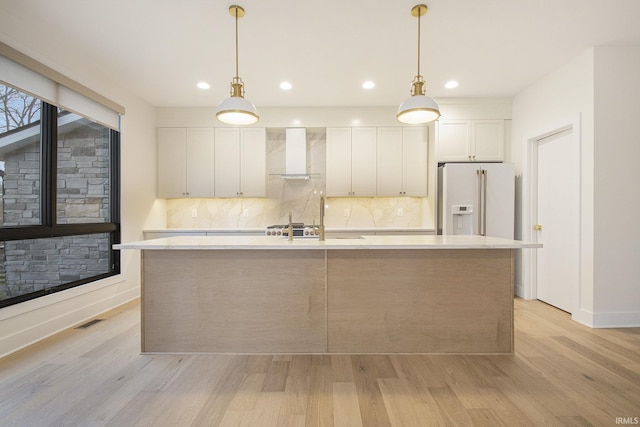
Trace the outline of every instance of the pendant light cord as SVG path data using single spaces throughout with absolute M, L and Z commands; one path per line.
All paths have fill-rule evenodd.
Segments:
M 420 76 L 420 35 L 421 29 L 420 25 L 421 17 L 421 7 L 419 7 L 418 14 L 418 44 L 417 42 L 418 53 L 417 58 L 418 56 L 418 70 L 417 75 Z
M 238 9 L 236 6 L 235 13 L 235 38 L 236 50 L 235 54 L 236 58 L 236 79 L 239 78 L 238 67 Z

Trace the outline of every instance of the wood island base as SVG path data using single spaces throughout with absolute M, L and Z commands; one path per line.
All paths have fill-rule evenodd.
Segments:
M 461 353 L 513 353 L 513 249 L 350 249 L 300 250 L 142 250 L 143 270 L 142 308 L 142 351 L 149 353 Z

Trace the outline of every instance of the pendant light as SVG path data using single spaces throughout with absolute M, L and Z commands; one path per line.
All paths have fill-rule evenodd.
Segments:
M 244 98 L 244 84 L 242 80 L 238 75 L 238 19 L 246 15 L 244 10 L 241 6 L 233 5 L 229 7 L 229 12 L 231 16 L 235 17 L 235 44 L 236 48 L 235 55 L 236 60 L 235 65 L 236 74 L 231 83 L 231 96 L 220 103 L 216 112 L 216 117 L 223 123 L 234 125 L 249 125 L 257 122 L 259 118 L 256 108 L 251 102 Z
M 425 95 L 425 83 L 423 78 L 420 74 L 420 17 L 427 13 L 427 6 L 423 4 L 415 5 L 411 10 L 411 14 L 418 18 L 418 72 L 412 83 L 411 97 L 402 103 L 398 109 L 397 118 L 400 122 L 410 124 L 425 124 L 440 118 L 440 113 L 438 105 L 432 98 Z

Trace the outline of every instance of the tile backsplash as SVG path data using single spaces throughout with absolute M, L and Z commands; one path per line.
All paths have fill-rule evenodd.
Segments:
M 168 199 L 166 203 L 167 211 L 167 228 L 241 229 L 264 228 L 269 225 L 287 223 L 290 211 L 294 222 L 315 223 L 319 222 L 320 198 L 325 192 L 326 133 L 324 128 L 307 128 L 307 171 L 311 176 L 311 180 L 286 180 L 281 177 L 285 170 L 285 128 L 268 128 L 267 133 L 267 198 Z M 328 198 L 326 202 L 325 225 L 332 228 L 406 228 L 433 228 L 429 198 L 391 197 L 372 197 L 370 198 Z

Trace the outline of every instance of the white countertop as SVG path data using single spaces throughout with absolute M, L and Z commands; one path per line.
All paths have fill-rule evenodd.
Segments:
M 542 244 L 490 237 L 474 236 L 405 235 L 388 235 L 386 236 L 366 236 L 358 238 L 328 238 L 324 241 L 312 238 L 300 238 L 290 241 L 286 238 L 278 238 L 263 236 L 179 236 L 155 239 L 114 245 L 114 249 L 174 250 L 260 250 L 333 249 L 478 249 L 504 249 L 541 248 Z
M 348 228 L 332 227 L 327 227 L 325 232 L 334 233 L 347 233 L 358 232 L 362 233 L 371 232 L 396 232 L 400 233 L 405 232 L 434 232 L 434 228 L 416 227 L 352 227 Z M 265 229 L 264 227 L 262 228 L 244 228 L 240 229 L 220 228 L 175 228 L 153 229 L 145 229 L 144 232 L 154 233 L 171 232 L 198 233 L 202 233 L 206 232 L 213 233 L 264 233 Z

